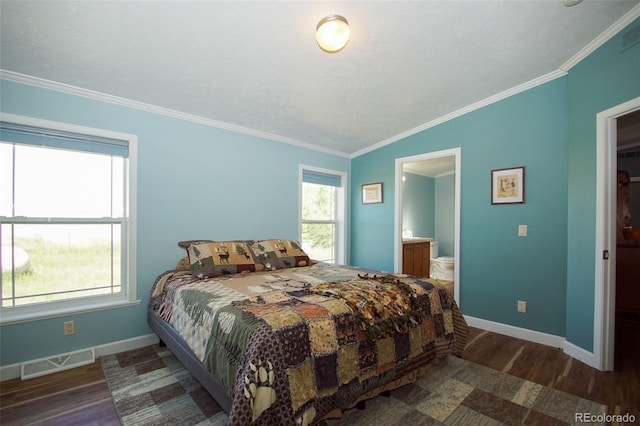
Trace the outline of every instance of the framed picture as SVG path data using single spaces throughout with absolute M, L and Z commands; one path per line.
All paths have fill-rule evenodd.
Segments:
M 380 183 L 376 183 L 364 184 L 362 186 L 362 203 L 364 204 L 379 203 L 383 203 L 382 182 L 378 182 Z
M 496 169 L 491 171 L 491 204 L 501 204 L 524 203 L 524 194 L 525 190 L 524 179 L 524 167 L 514 167 L 516 168 Z

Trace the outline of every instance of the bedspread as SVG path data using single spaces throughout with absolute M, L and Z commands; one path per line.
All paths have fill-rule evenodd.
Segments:
M 352 406 L 360 395 L 402 376 L 416 367 L 434 362 L 450 353 L 461 354 L 466 338 L 466 324 L 451 295 L 428 280 L 396 275 L 373 276 L 356 269 L 343 267 L 305 267 L 271 273 L 252 273 L 245 276 L 198 280 L 187 274 L 172 272 L 160 277 L 154 286 L 150 307 L 174 326 L 213 375 L 226 387 L 233 399 L 229 424 L 312 424 L 334 409 Z

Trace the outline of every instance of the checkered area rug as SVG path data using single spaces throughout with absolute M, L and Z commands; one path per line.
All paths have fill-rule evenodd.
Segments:
M 228 417 L 216 402 L 171 353 L 167 348 L 155 345 L 100 358 L 105 377 L 123 426 L 161 425 L 178 425 L 182 426 L 201 425 L 227 425 Z
M 580 424 L 576 420 L 576 413 L 588 413 L 593 416 L 606 413 L 606 406 L 503 373 L 450 355 L 416 382 L 393 391 L 390 397 L 379 396 L 366 402 L 366 410 L 353 409 L 345 411 L 342 418 L 322 421 L 327 426 L 382 425 L 408 426 L 413 425 L 542 425 L 546 426 Z M 227 425 L 228 417 L 219 406 L 168 350 L 156 345 L 100 358 L 109 388 L 123 425 L 128 426 L 151 425 Z M 603 423 L 588 423 L 594 425 Z
M 436 367 L 415 382 L 391 392 L 391 397 L 380 396 L 366 402 L 366 410 L 353 409 L 345 412 L 341 419 L 327 421 L 329 426 L 364 425 L 443 425 L 542 425 L 547 426 L 580 424 L 576 419 L 576 413 L 589 413 L 595 415 L 606 413 L 606 406 L 559 391 L 449 355 Z M 604 423 L 588 423 L 592 425 Z

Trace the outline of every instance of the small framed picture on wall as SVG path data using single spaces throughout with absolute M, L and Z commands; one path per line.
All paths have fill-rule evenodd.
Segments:
M 382 182 L 377 183 L 363 184 L 362 187 L 362 203 L 364 204 L 383 203 Z
M 495 169 L 491 171 L 491 204 L 503 204 L 524 203 L 525 184 L 524 183 L 524 167 L 514 167 L 516 168 Z

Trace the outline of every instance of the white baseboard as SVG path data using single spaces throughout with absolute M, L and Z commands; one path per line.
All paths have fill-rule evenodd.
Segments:
M 566 354 L 584 363 L 593 368 L 600 369 L 595 354 L 573 344 L 569 342 L 563 337 L 540 332 L 486 320 L 465 315 L 465 319 L 470 326 L 529 341 L 542 344 L 553 347 L 561 348 Z
M 596 356 L 593 352 L 590 352 L 569 342 L 565 340 L 563 347 L 564 352 L 568 355 L 584 363 L 593 368 L 597 369 L 601 369 L 601 367 L 597 361 Z
M 96 358 L 103 356 L 122 352 L 147 346 L 155 344 L 159 342 L 159 337 L 153 333 L 151 334 L 145 335 L 106 344 L 94 347 Z
M 152 334 L 145 335 L 119 341 L 105 344 L 94 347 L 95 354 L 96 358 L 112 354 L 156 344 L 159 340 L 157 336 L 158 335 Z M 21 363 L 9 365 L 0 367 L 0 381 L 2 381 L 17 378 L 21 376 Z M 88 350 L 92 348 L 84 348 Z
M 564 349 L 567 343 L 564 337 L 549 334 L 518 327 L 465 315 L 464 317 L 468 325 L 474 327 L 521 339 L 538 343 L 553 347 Z

